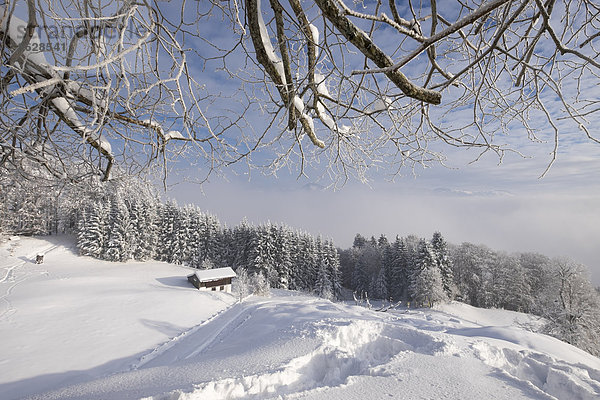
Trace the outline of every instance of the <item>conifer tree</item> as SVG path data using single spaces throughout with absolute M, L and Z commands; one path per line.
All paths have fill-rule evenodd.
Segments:
M 330 282 L 328 271 L 328 266 L 325 258 L 322 258 L 317 269 L 317 274 L 315 282 L 314 293 L 318 296 L 327 299 L 333 299 L 333 293 L 331 281 Z
M 265 225 L 262 225 L 255 229 L 250 254 L 251 252 L 251 266 L 250 270 L 255 275 L 260 274 L 268 280 L 271 273 L 271 267 L 272 263 L 271 254 L 271 250 L 269 240 L 269 231 Z
M 220 233 L 221 229 L 219 220 L 215 217 L 206 213 L 202 213 L 204 214 L 205 225 L 204 238 L 203 237 L 206 257 L 210 259 L 215 265 L 219 265 L 220 251 L 219 241 Z
M 172 249 L 172 258 L 171 262 L 178 264 L 190 265 L 194 248 L 192 238 L 192 217 L 195 212 L 195 208 L 188 205 L 179 209 L 177 214 L 178 218 L 177 225 L 176 223 L 177 228 L 175 232 L 174 245 Z
M 367 244 L 367 240 L 362 235 L 358 234 L 356 234 L 356 235 L 353 242 L 353 248 L 359 248 L 363 247 Z
M 300 239 L 300 247 L 299 256 L 297 259 L 298 267 L 298 289 L 309 291 L 314 287 L 315 277 L 318 265 L 317 252 L 315 239 L 302 232 Z
M 171 262 L 173 258 L 173 250 L 175 246 L 178 212 L 176 204 L 172 201 L 169 201 L 160 207 L 160 219 L 159 234 L 157 250 L 157 258 L 162 261 Z
M 132 240 L 133 258 L 139 261 L 145 261 L 154 258 L 156 254 L 156 247 L 158 239 L 158 223 L 157 206 L 158 200 L 149 195 L 143 194 L 142 195 L 134 197 L 130 204 L 129 210 L 132 229 Z
M 356 260 L 355 267 L 353 273 L 353 288 L 356 293 L 361 296 L 365 293 L 369 291 L 369 287 L 370 281 L 366 271 L 364 263 L 361 257 Z
M 137 260 L 139 259 L 138 257 L 139 249 L 141 246 L 141 233 L 140 229 L 144 230 L 144 225 L 145 221 L 143 219 L 141 205 L 139 199 L 133 198 L 128 204 L 129 217 L 131 226 L 131 232 L 132 232 L 130 245 L 132 254 L 131 253 L 131 257 Z
M 402 238 L 396 237 L 393 247 L 392 254 L 393 260 L 391 266 L 391 278 L 389 283 L 388 281 L 388 296 L 392 298 L 395 301 L 406 300 L 408 297 L 408 290 L 410 283 L 410 257 L 405 242 Z
M 385 281 L 387 286 L 385 290 L 386 294 L 385 298 L 389 298 L 392 292 L 392 285 L 394 262 L 394 248 L 395 242 L 392 244 L 388 243 L 386 238 L 387 245 L 384 245 L 382 252 L 382 268 L 385 275 Z M 381 243 L 381 237 L 380 240 Z M 398 238 L 395 239 L 398 240 Z
M 419 250 L 416 267 L 411 277 L 410 293 L 412 301 L 418 306 L 425 306 L 430 307 L 439 302 L 446 301 L 447 297 L 444 291 L 441 274 L 439 268 L 437 267 L 435 257 L 430 246 L 424 239 L 420 241 Z
M 388 299 L 387 286 L 386 270 L 382 267 L 376 277 L 374 277 L 373 283 L 371 291 L 371 297 L 378 299 Z
M 252 229 L 247 220 L 245 218 L 241 223 L 233 229 L 233 239 L 232 237 L 233 245 L 236 250 L 233 259 L 233 267 L 236 271 L 239 268 L 249 268 L 251 264 L 250 261 L 250 255 L 251 245 L 253 241 L 253 234 Z
M 301 267 L 300 241 L 300 237 L 298 232 L 290 230 L 288 240 L 288 252 L 290 259 L 290 267 L 288 281 L 288 288 L 291 290 L 300 290 L 300 278 L 299 278 Z
M 97 258 L 103 257 L 102 256 L 107 238 L 108 211 L 104 205 L 99 201 L 95 201 L 83 212 L 79 223 L 78 242 L 78 247 L 81 255 L 85 255 Z
M 103 258 L 110 261 L 126 261 L 132 257 L 133 252 L 130 244 L 132 235 L 132 230 L 129 217 L 129 212 L 121 196 L 117 193 L 110 201 L 110 230 L 107 244 Z
M 274 260 L 278 275 L 277 288 L 285 289 L 289 289 L 291 266 L 290 241 L 290 234 L 288 229 L 280 226 L 276 227 L 272 226 L 272 235 L 275 241 L 274 245 L 275 251 Z
M 436 263 L 440 271 L 444 291 L 448 298 L 452 299 L 454 294 L 454 284 L 451 261 L 449 255 L 446 242 L 439 231 L 434 232 L 431 244 L 432 250 L 434 254 Z
M 330 240 L 325 243 L 325 250 L 327 259 L 328 267 L 328 271 L 329 277 L 332 287 L 332 294 L 334 298 L 340 298 L 342 286 L 341 285 L 341 276 L 339 256 L 336 248 L 331 240 Z

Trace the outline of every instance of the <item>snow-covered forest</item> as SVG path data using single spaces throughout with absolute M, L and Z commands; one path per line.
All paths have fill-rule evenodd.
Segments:
M 0 211 L 1 231 L 8 233 L 45 235 L 55 233 L 69 233 L 77 235 L 79 254 L 109 261 L 146 260 L 152 259 L 201 269 L 229 266 L 238 271 L 243 268 L 249 276 L 260 275 L 267 279 L 270 287 L 311 292 L 325 298 L 339 297 L 341 286 L 338 252 L 332 241 L 270 222 L 256 226 L 244 222 L 233 228 L 222 226 L 217 218 L 200 210 L 197 206 L 178 207 L 172 200 L 164 203 L 149 189 L 139 182 L 115 182 L 92 188 L 47 186 L 38 190 L 32 182 L 5 179 L 2 183 L 2 206 Z
M 178 207 L 175 203 L 170 201 L 164 204 L 153 199 L 127 199 L 117 193 L 92 202 L 81 213 L 78 226 L 78 246 L 81 254 L 111 261 L 126 261 L 132 259 L 142 261 L 153 259 L 203 269 L 229 266 L 238 271 L 243 268 L 250 276 L 257 274 L 266 277 L 270 287 L 313 292 L 322 297 L 329 298 L 337 297 L 340 292 L 340 277 L 338 253 L 332 242 L 276 224 L 267 223 L 256 226 L 243 222 L 234 228 L 222 227 L 217 218 L 201 211 L 195 206 Z
M 253 226 L 245 221 L 234 227 L 223 226 L 216 217 L 201 211 L 197 206 L 179 207 L 174 201 L 162 202 L 150 187 L 138 181 L 113 182 L 93 187 L 44 185 L 5 176 L 0 183 L 0 228 L 3 233 L 36 234 L 70 233 L 76 235 L 80 254 L 110 261 L 157 260 L 201 269 L 227 266 L 267 281 L 270 287 L 306 291 L 325 298 L 339 298 L 343 287 L 350 289 L 359 297 L 388 300 L 420 307 L 456 300 L 478 307 L 506 309 L 534 314 L 545 318 L 547 333 L 596 355 L 600 354 L 600 296 L 589 280 L 585 267 L 563 258 L 554 259 L 535 253 L 508 254 L 470 243 L 449 245 L 440 232 L 435 232 L 430 240 L 414 236 L 398 237 L 391 243 L 385 236 L 367 238 L 357 233 L 351 249 L 337 249 L 332 241 L 271 222 Z
M 435 232 L 430 241 L 416 236 L 396 237 L 392 243 L 383 235 L 368 239 L 357 233 L 352 248 L 340 251 L 343 285 L 364 296 L 395 301 L 411 302 L 417 306 L 428 306 L 437 302 L 456 300 L 478 307 L 487 308 L 498 308 L 529 313 L 543 317 L 547 320 L 545 332 L 596 355 L 600 355 L 600 296 L 589 280 L 586 268 L 565 258 L 552 258 L 536 253 L 521 253 L 509 254 L 492 250 L 486 246 L 466 243 L 457 246 L 448 244 L 440 232 Z

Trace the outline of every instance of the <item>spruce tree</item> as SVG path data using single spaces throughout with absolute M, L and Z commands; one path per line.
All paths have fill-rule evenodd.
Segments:
M 386 272 L 384 268 L 381 268 L 374 280 L 373 285 L 371 292 L 372 298 L 383 299 L 388 299 L 387 284 Z
M 110 224 L 109 237 L 103 258 L 112 261 L 126 261 L 132 257 L 133 251 L 131 247 L 131 238 L 133 233 L 129 217 L 129 212 L 120 194 L 116 194 L 111 200 L 110 213 Z
M 279 226 L 277 227 L 273 227 L 273 235 L 275 243 L 274 245 L 275 251 L 274 260 L 278 275 L 277 288 L 285 289 L 289 289 L 291 266 L 290 241 L 290 234 L 288 229 Z
M 300 237 L 298 232 L 289 230 L 288 235 L 288 252 L 290 260 L 290 266 L 288 280 L 288 289 L 293 290 L 298 290 L 300 287 L 300 279 L 299 277 L 301 268 L 300 241 Z
M 454 294 L 454 284 L 451 260 L 450 260 L 446 242 L 440 232 L 434 232 L 431 244 L 432 250 L 435 257 L 435 261 L 440 271 L 444 291 L 448 298 L 452 299 Z
M 353 290 L 360 296 L 369 291 L 369 287 L 370 281 L 366 271 L 366 268 L 361 258 L 356 259 L 355 267 L 353 273 Z
M 325 243 L 325 250 L 328 264 L 328 268 L 329 278 L 331 282 L 332 288 L 332 294 L 334 298 L 340 298 L 342 286 L 341 285 L 341 276 L 339 256 L 336 248 L 331 240 L 330 240 Z
M 160 222 L 159 226 L 159 230 L 157 252 L 157 258 L 162 261 L 171 262 L 173 257 L 173 253 L 177 220 L 178 215 L 176 203 L 170 201 L 165 204 L 160 206 L 159 215 Z
M 328 265 L 326 265 L 326 259 L 322 259 L 317 269 L 317 274 L 315 282 L 315 286 L 313 292 L 318 296 L 327 299 L 333 299 L 333 293 L 332 284 L 329 277 L 328 270 Z
M 425 306 L 430 307 L 439 302 L 446 301 L 447 297 L 444 291 L 441 274 L 436 262 L 435 257 L 430 246 L 424 239 L 420 243 L 416 267 L 411 277 L 410 293 L 412 302 L 419 306 Z
M 410 264 L 411 260 L 404 239 L 397 237 L 394 243 L 392 253 L 393 260 L 391 266 L 391 278 L 389 283 L 388 281 L 388 296 L 392 298 L 395 301 L 405 300 L 409 297 L 408 290 L 410 283 L 410 274 L 411 268 Z

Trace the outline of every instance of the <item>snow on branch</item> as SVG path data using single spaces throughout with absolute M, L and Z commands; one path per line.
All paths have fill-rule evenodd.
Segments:
M 34 43 L 40 44 L 40 40 L 35 30 L 29 28 L 37 26 L 35 19 L 35 6 L 29 2 L 29 20 L 25 32 L 18 28 L 26 25 L 24 21 L 10 14 L 10 18 L 3 7 L 0 12 L 3 16 L 0 22 L 0 35 L 8 38 L 8 48 L 14 49 L 9 59 L 9 64 L 16 70 L 24 74 L 24 78 L 31 84 L 14 90 L 9 94 L 13 97 L 35 91 L 44 97 L 55 91 L 46 89 L 50 86 L 54 86 L 64 81 L 53 71 L 54 66 L 49 65 L 42 51 L 35 52 L 27 50 L 28 46 Z M 114 161 L 110 142 L 96 130 L 88 128 L 79 118 L 71 101 L 64 97 L 50 97 L 50 104 L 56 115 L 83 139 L 105 157 L 109 161 L 103 175 L 107 180 Z
M 56 77 L 38 82 L 37 83 L 22 87 L 18 89 L 14 90 L 10 92 L 10 96 L 12 97 L 31 92 L 62 82 L 62 79 Z
M 293 95 L 288 91 L 283 62 L 276 54 L 272 45 L 265 22 L 262 17 L 261 4 L 260 0 L 246 0 L 246 4 L 248 23 L 250 34 L 256 53 L 256 57 L 258 61 L 264 68 L 278 90 L 284 103 L 287 108 L 294 107 L 300 114 L 299 116 L 300 122 L 305 132 L 309 137 L 314 145 L 321 148 L 325 147 L 324 142 L 316 137 L 313 120 L 308 114 L 304 112 L 304 102 L 298 97 Z
M 386 54 L 371 40 L 367 34 L 356 26 L 347 18 L 336 4 L 334 0 L 315 0 L 324 15 L 336 28 L 339 32 L 369 59 L 376 64 L 395 85 L 407 96 L 427 103 L 436 104 L 441 104 L 441 94 L 436 91 L 417 86 L 413 83 L 401 72 L 396 68 L 392 68 L 394 64 L 391 58 Z

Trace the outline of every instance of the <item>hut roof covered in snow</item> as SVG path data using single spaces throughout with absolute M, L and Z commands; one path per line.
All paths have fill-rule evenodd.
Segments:
M 220 268 L 204 270 L 197 270 L 190 276 L 194 275 L 198 278 L 199 282 L 206 282 L 219 280 L 223 279 L 236 277 L 236 274 L 231 267 L 226 267 L 224 268 Z

